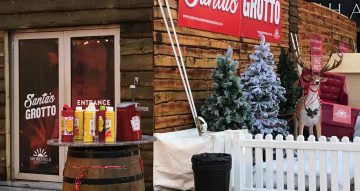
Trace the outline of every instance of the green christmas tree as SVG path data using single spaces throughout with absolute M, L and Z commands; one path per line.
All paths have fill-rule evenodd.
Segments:
M 295 64 L 292 63 L 288 55 L 285 50 L 286 49 L 282 49 L 280 55 L 278 69 L 282 87 L 286 88 L 286 92 L 285 96 L 287 99 L 286 101 L 282 100 L 281 99 L 280 106 L 280 115 L 289 115 L 293 113 L 297 100 L 301 97 L 302 91 L 301 87 L 298 86 L 299 75 Z M 289 125 L 291 124 L 293 123 L 289 123 Z
M 240 82 L 240 78 L 235 75 L 237 68 L 238 63 L 232 59 L 232 54 L 233 50 L 229 48 L 225 56 L 217 56 L 217 65 L 216 69 L 212 72 L 213 86 L 214 93 L 210 95 L 201 109 L 201 113 L 204 118 L 207 122 L 209 127 L 209 130 L 214 131 L 223 131 L 229 129 L 241 129 L 246 128 L 250 126 L 252 121 L 252 116 L 250 110 L 250 106 L 245 100 L 242 94 L 241 86 Z

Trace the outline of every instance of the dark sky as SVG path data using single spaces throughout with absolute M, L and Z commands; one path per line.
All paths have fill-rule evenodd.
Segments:
M 339 9 L 339 3 L 340 5 L 340 9 L 341 13 L 349 17 L 349 19 L 352 14 L 352 18 L 351 19 L 357 22 L 357 26 L 360 27 L 360 0 L 308 0 L 306 1 L 320 3 L 325 6 L 328 7 L 331 2 L 331 8 L 334 9 Z

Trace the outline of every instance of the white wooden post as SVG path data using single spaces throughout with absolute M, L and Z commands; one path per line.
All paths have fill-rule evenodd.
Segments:
M 360 152 L 355 152 L 354 155 L 354 160 L 355 164 L 354 171 L 354 183 L 355 189 L 356 191 L 360 190 Z M 360 148 L 360 137 L 355 137 L 353 141 L 355 145 L 356 143 Z
M 262 148 L 255 148 L 255 167 L 256 171 L 255 178 L 256 188 L 258 189 L 262 189 L 263 187 L 263 169 L 262 165 L 263 161 L 263 157 L 262 152 L 263 152 Z M 260 141 L 258 140 L 263 140 L 263 135 L 259 134 L 257 136 L 256 134 L 255 140 Z
M 308 153 L 309 158 L 308 156 L 309 173 L 308 177 L 309 181 L 309 190 L 312 191 L 316 191 L 316 166 L 315 151 L 313 150 L 309 150 Z M 308 139 L 308 141 L 314 143 L 315 141 L 315 136 L 311 135 Z
M 343 162 L 342 161 L 343 173 L 342 180 L 343 190 L 350 190 L 350 185 L 349 168 L 349 152 L 342 152 L 342 156 Z M 343 137 L 341 141 L 343 143 L 349 143 L 349 138 L 347 137 Z
M 230 180 L 229 187 L 231 188 L 233 186 L 234 182 L 234 164 L 236 160 L 235 160 L 233 155 L 232 154 L 233 142 L 233 132 L 229 131 L 225 131 L 225 153 L 230 154 L 232 155 L 232 163 L 232 168 L 230 172 Z
M 276 166 L 277 172 L 276 170 L 277 178 L 277 190 L 283 190 L 284 188 L 284 179 L 283 174 L 284 176 L 283 163 L 283 157 L 284 157 L 283 153 L 283 149 L 281 147 L 280 149 L 276 149 Z M 276 137 L 276 141 L 283 141 L 283 136 L 281 135 L 277 135 Z
M 242 177 L 246 175 L 243 171 L 242 165 L 244 162 L 244 158 L 242 154 L 242 148 L 241 148 L 239 143 L 240 141 L 240 133 L 238 132 L 234 132 L 233 135 L 233 158 L 233 167 L 234 165 L 233 173 L 234 179 L 233 177 L 234 185 L 234 191 L 239 191 L 241 190 L 241 186 L 243 183 L 244 178 Z M 232 184 L 229 185 L 232 187 Z
M 305 191 L 305 180 L 304 163 L 304 150 L 300 149 L 297 150 L 298 158 L 298 190 L 301 191 Z M 304 142 L 304 136 L 300 135 L 299 137 L 298 135 L 297 142 L 299 143 Z
M 253 152 L 251 147 L 246 147 L 245 150 L 246 165 L 245 170 L 246 177 L 245 178 L 246 180 L 245 185 L 246 189 L 252 189 L 253 187 Z M 251 140 L 252 138 L 250 134 L 248 134 L 247 136 L 246 134 L 245 140 Z
M 266 155 L 266 188 L 270 190 L 274 189 L 273 188 L 273 149 L 271 148 L 267 148 L 265 149 Z M 265 140 L 269 142 L 273 141 L 273 136 L 271 134 L 267 134 L 269 135 L 266 135 Z
M 286 149 L 287 161 L 288 166 L 287 167 L 287 190 L 295 190 L 294 187 L 294 150 L 292 149 Z M 286 137 L 286 141 L 289 142 L 293 142 L 294 140 L 294 139 L 293 135 L 289 135 Z
M 331 151 L 331 190 L 337 191 L 338 189 L 338 152 L 336 151 Z M 333 136 L 330 140 L 331 143 L 338 143 L 339 141 L 337 137 Z
M 327 151 L 321 150 L 320 149 L 319 154 L 320 166 L 320 191 L 327 191 L 327 185 L 328 187 L 327 180 Z M 326 137 L 322 136 L 319 139 L 319 143 L 326 143 Z

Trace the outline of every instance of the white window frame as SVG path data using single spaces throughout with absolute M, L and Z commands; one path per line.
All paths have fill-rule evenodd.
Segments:
M 79 28 L 45 29 L 41 30 L 25 30 L 14 33 L 13 38 L 13 64 L 12 91 L 13 95 L 12 108 L 13 114 L 11 118 L 12 120 L 12 130 L 13 134 L 12 151 L 12 165 L 13 178 L 18 179 L 35 180 L 57 182 L 62 182 L 64 165 L 66 158 L 67 148 L 61 147 L 59 149 L 59 175 L 49 175 L 26 173 L 20 173 L 19 164 L 19 86 L 19 40 L 28 39 L 40 39 L 57 38 L 59 45 L 59 105 L 58 111 L 60 114 L 63 103 L 71 103 L 71 41 L 71 37 L 103 36 L 114 35 L 114 94 L 114 104 L 120 103 L 120 32 L 120 27 L 116 25 L 111 26 L 85 27 Z
M 71 54 L 71 37 L 82 37 L 101 36 L 105 36 L 114 35 L 114 65 L 114 81 L 115 79 L 114 86 L 114 91 L 115 95 L 114 100 L 115 104 L 120 103 L 120 32 L 119 28 L 110 28 L 108 29 L 103 29 L 99 30 L 93 29 L 89 29 L 69 31 L 64 31 L 64 45 L 65 49 L 64 51 L 65 55 L 72 55 Z M 71 84 L 71 56 L 66 56 L 65 59 L 65 71 L 65 84 Z M 65 87 L 66 103 L 71 103 L 71 86 L 69 85 Z
M 64 165 L 65 158 L 64 157 L 64 148 L 59 148 L 59 175 L 45 175 L 39 174 L 21 173 L 19 167 L 19 151 L 20 153 L 19 144 L 19 82 L 19 40 L 30 39 L 42 39 L 57 38 L 59 46 L 58 53 L 59 51 L 59 105 L 58 112 L 60 112 L 61 105 L 63 105 L 64 96 L 60 93 L 64 87 L 64 83 L 60 79 L 61 73 L 65 72 L 64 71 L 63 66 L 64 60 L 63 56 L 64 54 L 62 47 L 64 46 L 63 40 L 61 32 L 42 32 L 38 33 L 19 33 L 14 35 L 14 51 L 13 49 L 14 55 L 13 59 L 14 61 L 13 69 L 14 67 L 13 84 L 13 127 L 14 136 L 13 149 L 13 154 L 14 168 L 13 166 L 14 174 L 14 178 L 18 179 L 37 180 L 56 181 L 60 182 L 62 178 L 62 172 Z

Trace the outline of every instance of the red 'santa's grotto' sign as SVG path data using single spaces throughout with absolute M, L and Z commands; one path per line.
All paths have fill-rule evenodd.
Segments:
M 281 9 L 281 0 L 179 0 L 179 10 L 178 21 L 180 26 L 198 29 L 225 34 L 228 34 L 234 36 L 239 36 L 251 38 L 258 38 L 258 32 L 263 33 L 269 42 L 281 42 L 281 30 L 282 24 L 281 20 L 282 16 Z

